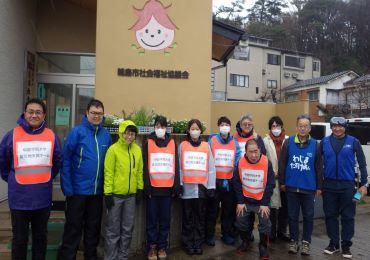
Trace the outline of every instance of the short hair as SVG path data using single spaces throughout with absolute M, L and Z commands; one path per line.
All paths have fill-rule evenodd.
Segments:
M 166 127 L 168 126 L 167 119 L 165 116 L 158 115 L 157 117 L 156 115 L 154 122 L 154 126 L 155 126 L 159 123 L 162 127 Z
M 132 125 L 128 125 L 125 130 L 124 133 L 131 132 L 135 132 L 136 136 L 138 134 L 138 130 L 136 126 Z
M 253 145 L 253 144 L 257 145 L 258 149 L 261 150 L 261 146 L 257 140 L 253 138 L 253 139 L 248 140 L 245 145 L 245 150 L 246 152 L 249 145 Z
M 296 122 L 297 124 L 299 120 L 303 119 L 307 119 L 311 125 L 311 117 L 307 114 L 301 114 L 303 115 L 299 115 L 297 118 Z
M 100 100 L 96 99 L 92 99 L 92 101 L 91 99 L 87 106 L 87 109 L 86 109 L 88 112 L 92 105 L 93 106 L 94 106 L 98 108 L 101 107 L 103 110 L 104 112 L 104 106 L 102 102 Z
M 268 129 L 271 130 L 273 123 L 277 123 L 276 124 L 281 126 L 282 127 L 283 127 L 283 123 L 282 119 L 278 116 L 275 116 L 271 117 L 268 123 Z
M 31 104 L 37 104 L 41 106 L 44 114 L 46 113 L 46 106 L 44 102 L 40 99 L 36 98 L 34 98 L 30 99 L 30 100 L 26 102 L 24 109 L 26 111 L 28 105 Z
M 242 116 L 240 120 L 240 123 L 245 120 L 253 121 L 253 118 L 250 114 L 246 114 Z
M 219 126 L 223 123 L 227 123 L 227 124 L 231 125 L 231 122 L 229 118 L 225 116 L 221 116 L 218 120 L 217 122 L 217 126 Z
M 203 132 L 203 128 L 201 123 L 200 120 L 196 119 L 191 119 L 188 123 L 187 128 L 188 132 L 190 130 L 191 126 L 195 123 L 199 128 L 202 134 Z

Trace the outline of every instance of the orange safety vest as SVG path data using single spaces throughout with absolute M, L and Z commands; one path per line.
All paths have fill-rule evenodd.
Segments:
M 213 154 L 216 170 L 216 178 L 219 179 L 231 179 L 233 175 L 234 164 L 235 160 L 236 152 L 236 144 L 233 138 L 229 143 L 225 144 L 223 144 L 219 143 L 216 136 L 213 136 L 211 139 L 212 154 Z
M 207 142 L 202 141 L 199 147 L 194 147 L 187 141 L 183 141 L 181 147 L 181 157 L 182 181 L 183 183 L 194 184 L 202 184 L 206 185 L 208 178 L 208 169 L 209 147 Z
M 245 137 L 241 137 L 238 132 L 235 132 L 233 136 L 235 138 L 236 138 L 239 145 L 240 151 L 241 151 L 240 156 L 242 157 L 245 153 L 245 146 L 246 142 L 250 140 L 251 139 L 255 138 L 253 134 L 250 136 L 246 138 Z
M 261 155 L 260 161 L 255 164 L 250 164 L 244 156 L 240 159 L 239 164 L 239 176 L 242 184 L 243 196 L 250 198 L 257 200 L 261 200 L 263 196 L 266 185 L 267 180 L 268 168 L 268 160 L 265 155 Z
M 13 136 L 13 155 L 15 175 L 16 181 L 20 184 L 37 184 L 49 182 L 51 178 L 51 172 L 55 139 L 54 133 L 49 128 L 45 128 L 40 134 L 34 135 L 29 134 L 20 126 L 14 127 Z
M 148 139 L 148 167 L 150 182 L 153 187 L 173 187 L 174 183 L 175 173 L 175 143 L 173 139 L 171 139 L 166 147 L 158 147 L 153 139 Z

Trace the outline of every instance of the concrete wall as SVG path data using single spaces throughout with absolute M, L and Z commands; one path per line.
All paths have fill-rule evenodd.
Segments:
M 34 52 L 35 48 L 34 30 L 35 28 L 36 0 L 2 0 L 0 3 L 0 33 L 1 37 L 0 44 L 0 108 L 0 138 L 2 138 L 7 131 L 16 125 L 16 121 L 23 109 L 23 86 L 25 63 L 25 51 Z M 6 184 L 1 179 L 0 184 L 0 200 L 6 196 L 7 192 Z
M 80 6 L 67 1 L 61 1 L 39 0 L 37 6 L 37 29 L 36 33 L 37 37 L 37 51 L 77 52 L 84 53 L 95 53 L 96 33 L 96 11 L 88 8 L 84 8 Z
M 276 115 L 280 116 L 282 119 L 284 123 L 284 127 L 286 132 L 286 134 L 291 135 L 296 133 L 296 117 L 302 114 L 309 114 L 309 101 L 307 100 L 302 100 L 304 101 L 290 102 L 286 103 L 276 104 Z
M 97 22 L 96 77 L 96 97 L 105 102 L 106 110 L 110 113 L 121 114 L 122 109 L 128 112 L 143 105 L 169 117 L 175 120 L 187 118 L 198 118 L 209 125 L 210 119 L 210 99 L 211 95 L 210 86 L 211 73 L 212 25 L 212 0 L 196 0 L 178 1 L 162 0 L 161 2 L 164 6 L 173 5 L 167 10 L 169 16 L 179 29 L 175 31 L 175 41 L 177 45 L 176 49 L 171 49 L 169 55 L 165 56 L 163 50 L 155 51 L 145 50 L 145 55 L 140 55 L 139 50 L 131 48 L 133 44 L 138 45 L 134 32 L 128 29 L 138 20 L 133 11 L 133 6 L 140 9 L 144 6 L 146 0 L 111 0 L 113 1 L 98 1 Z M 142 77 L 125 77 L 116 75 L 118 68 L 140 69 L 151 70 L 155 69 L 188 71 L 190 74 L 189 79 L 146 78 Z

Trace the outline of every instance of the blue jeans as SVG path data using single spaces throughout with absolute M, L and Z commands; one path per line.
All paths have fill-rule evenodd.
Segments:
M 341 217 L 341 229 L 342 247 L 349 247 L 352 245 L 351 240 L 354 234 L 354 220 L 356 208 L 356 203 L 352 201 L 353 196 L 356 190 L 353 189 L 349 189 L 338 192 L 332 192 L 324 190 L 323 195 L 323 206 L 324 210 L 327 233 L 331 243 L 339 247 L 339 223 L 338 218 Z
M 156 245 L 158 249 L 166 249 L 168 244 L 167 240 L 170 227 L 171 217 L 171 204 L 172 198 L 169 196 L 152 196 L 150 199 L 148 196 L 146 203 L 146 223 L 147 239 L 147 243 L 148 247 L 152 245 Z
M 315 193 L 309 193 L 289 192 L 288 190 L 287 195 L 288 208 L 289 226 L 290 236 L 291 240 L 295 241 L 299 241 L 299 213 L 302 208 L 303 222 L 303 232 L 302 239 L 310 243 L 311 243 L 311 237 L 313 230 L 314 206 L 314 201 Z

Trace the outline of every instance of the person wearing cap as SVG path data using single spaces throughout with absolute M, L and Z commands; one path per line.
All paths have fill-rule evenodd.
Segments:
M 221 240 L 233 244 L 237 235 L 237 232 L 234 226 L 236 201 L 232 183 L 233 172 L 237 167 L 240 156 L 240 151 L 239 146 L 235 138 L 230 133 L 231 120 L 226 116 L 222 116 L 218 120 L 217 124 L 219 128 L 219 133 L 211 135 L 208 142 L 210 146 L 215 163 L 216 169 L 216 190 L 215 197 L 207 199 L 206 226 L 206 242 L 208 246 L 215 246 L 215 242 L 214 238 L 216 221 L 221 207 L 221 231 L 222 235 Z
M 167 118 L 159 115 L 154 119 L 154 131 L 149 135 L 147 140 L 143 146 L 143 160 L 144 182 L 144 189 L 146 196 L 146 229 L 148 256 L 148 260 L 165 259 L 167 256 L 168 236 L 170 228 L 172 197 L 179 196 L 181 192 L 179 173 L 179 163 L 177 149 L 175 142 L 172 138 L 169 133 L 166 133 L 167 122 Z
M 323 204 L 327 233 L 330 240 L 329 245 L 324 249 L 324 253 L 331 255 L 339 251 L 340 239 L 343 258 L 352 258 L 352 254 L 350 248 L 352 244 L 351 240 L 354 234 L 354 220 L 356 208 L 356 204 L 353 199 L 356 192 L 360 192 L 362 198 L 366 195 L 368 186 L 367 177 L 366 160 L 359 140 L 350 135 L 346 134 L 346 119 L 342 117 L 331 117 L 330 124 L 332 134 L 322 140 L 319 151 L 322 153 L 324 170 L 323 193 Z M 356 161 L 357 158 L 361 176 L 358 182 L 360 187 L 356 183 L 356 175 L 355 171 Z M 339 224 L 338 217 L 341 216 L 341 234 L 339 234 Z
M 320 196 L 322 185 L 322 163 L 319 154 L 319 144 L 315 139 L 311 138 L 309 134 L 311 130 L 311 118 L 307 115 L 301 115 L 297 117 L 297 134 L 289 137 L 284 143 L 281 152 L 279 164 L 279 177 L 280 190 L 286 191 L 288 208 L 289 225 L 290 237 L 291 241 L 289 245 L 289 253 L 293 254 L 297 254 L 300 248 L 299 239 L 299 218 L 300 212 L 302 209 L 303 223 L 302 245 L 301 255 L 310 255 L 310 246 L 313 229 L 314 210 L 315 194 Z

